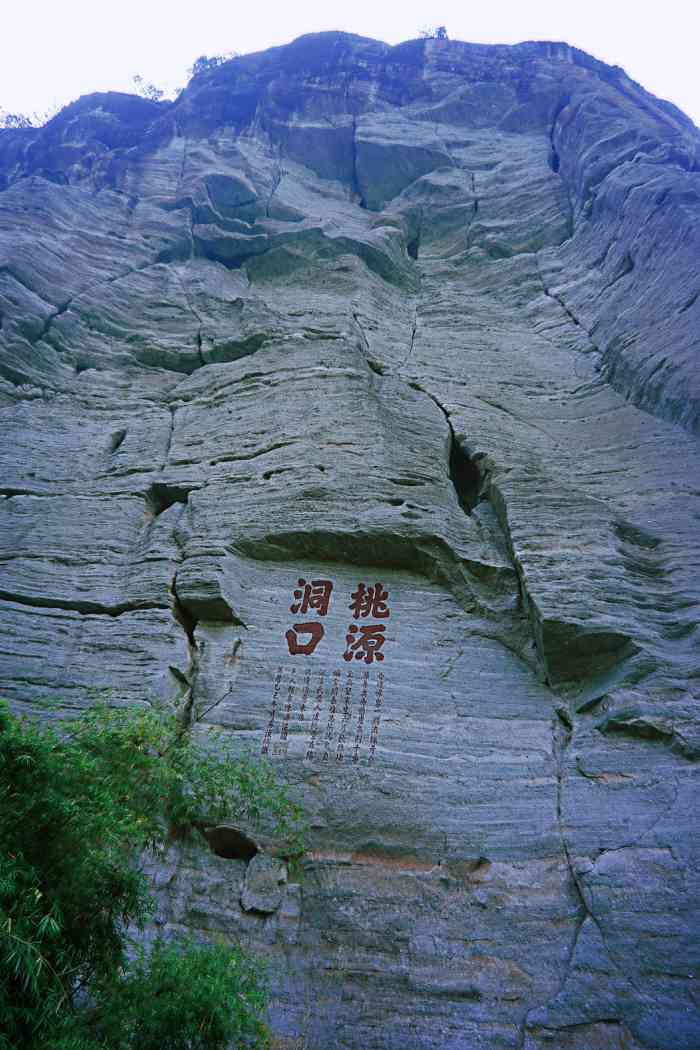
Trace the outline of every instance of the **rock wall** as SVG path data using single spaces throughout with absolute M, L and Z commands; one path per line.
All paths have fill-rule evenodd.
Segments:
M 697 768 L 700 754 L 698 624 L 700 218 L 700 136 L 690 120 L 613 69 L 561 43 L 484 46 L 429 39 L 396 46 L 332 32 L 238 59 L 195 78 L 174 104 L 111 94 L 82 97 L 41 129 L 0 131 L 0 516 L 3 692 L 17 708 L 61 718 L 104 696 L 115 705 L 190 703 L 246 750 L 268 755 L 304 799 L 312 822 L 310 853 L 290 867 L 273 841 L 250 861 L 231 827 L 213 829 L 157 872 L 160 927 L 249 942 L 268 958 L 274 983 L 271 1017 L 279 1048 L 370 1050 L 693 1050 L 699 1046 Z

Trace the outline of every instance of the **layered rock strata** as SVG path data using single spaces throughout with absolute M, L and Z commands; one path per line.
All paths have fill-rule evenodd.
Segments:
M 173 104 L 109 94 L 82 97 L 42 128 L 0 131 L 0 514 L 3 693 L 20 709 L 63 718 L 90 703 L 185 705 L 227 731 L 243 751 L 265 752 L 304 799 L 312 825 L 309 855 L 296 866 L 258 829 L 214 828 L 157 873 L 161 927 L 247 942 L 268 957 L 274 985 L 271 1019 L 279 1046 L 357 1050 L 623 1050 L 692 1050 L 699 1045 L 697 768 L 700 753 L 698 621 L 700 218 L 700 136 L 688 118 L 613 69 L 564 44 L 480 46 L 436 39 L 389 46 L 336 32 L 234 60 L 196 77 Z

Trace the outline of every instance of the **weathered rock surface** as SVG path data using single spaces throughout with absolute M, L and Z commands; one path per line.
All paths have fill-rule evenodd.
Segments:
M 196 78 L 174 104 L 111 94 L 83 97 L 42 128 L 0 132 L 0 588 L 3 692 L 19 708 L 61 716 L 106 695 L 113 704 L 193 703 L 246 750 L 267 753 L 296 787 L 312 819 L 311 853 L 289 873 L 274 841 L 248 860 L 217 828 L 158 872 L 159 926 L 248 942 L 267 955 L 275 981 L 271 1021 L 281 1046 L 359 1050 L 605 1050 L 695 1050 L 700 1045 L 697 832 L 700 711 L 698 632 L 700 217 L 700 135 L 687 118 L 613 69 L 561 43 L 487 47 L 434 39 L 394 46 L 334 32 L 235 60 Z M 388 593 L 367 618 L 350 607 L 360 582 Z M 303 580 L 333 583 L 328 604 L 303 606 Z M 372 621 L 375 647 L 352 648 Z
M 254 911 L 265 914 L 275 913 L 281 904 L 284 896 L 284 887 L 287 880 L 287 869 L 281 861 L 260 851 L 247 865 L 241 896 L 241 905 L 245 911 Z

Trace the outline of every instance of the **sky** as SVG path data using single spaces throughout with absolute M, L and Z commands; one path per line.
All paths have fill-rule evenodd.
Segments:
M 445 24 L 450 38 L 482 43 L 516 43 L 525 40 L 562 40 L 614 65 L 618 65 L 653 94 L 674 102 L 700 126 L 700 76 L 698 72 L 698 41 L 700 26 L 700 5 L 689 0 L 666 0 L 662 4 L 639 0 L 481 0 L 416 2 L 412 0 L 322 0 L 257 0 L 239 4 L 232 0 L 77 0 L 2 0 L 0 51 L 0 111 L 41 115 L 86 93 L 109 90 L 134 91 L 133 76 L 137 74 L 170 94 L 187 83 L 187 71 L 196 57 L 233 51 L 243 54 L 287 42 L 305 33 L 339 29 L 394 43 L 417 37 L 423 28 Z

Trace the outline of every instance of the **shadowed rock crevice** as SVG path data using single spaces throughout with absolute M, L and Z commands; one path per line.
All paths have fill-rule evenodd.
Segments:
M 177 572 L 173 577 L 170 589 L 172 604 L 171 609 L 173 617 L 184 633 L 187 642 L 188 664 L 185 672 L 178 672 L 177 676 L 186 686 L 186 691 L 178 702 L 177 715 L 180 735 L 184 736 L 190 733 L 197 718 L 197 691 L 201 654 L 196 635 L 198 621 L 180 599 L 177 589 Z
M 479 467 L 477 458 L 469 456 L 456 436 L 449 413 L 436 397 L 419 384 L 412 382 L 408 384 L 410 388 L 426 394 L 440 410 L 443 415 L 449 431 L 448 472 L 460 505 L 466 514 L 470 514 L 481 498 L 485 479 Z M 416 320 L 414 319 L 411 343 L 412 348 L 416 330 Z
M 451 434 L 449 461 L 449 473 L 461 507 L 466 513 L 470 513 L 479 501 L 482 484 L 482 477 L 478 466 L 475 461 L 466 454 L 455 436 L 453 428 L 450 426 Z
M 560 173 L 561 159 L 559 151 L 557 147 L 557 141 L 560 131 L 559 124 L 562 114 L 569 104 L 570 100 L 568 96 L 558 102 L 557 107 L 552 119 L 549 131 L 549 142 L 550 146 L 549 163 L 552 170 L 556 173 Z
M 192 489 L 161 482 L 155 482 L 149 487 L 146 498 L 147 503 L 154 517 L 157 517 L 165 511 L 176 504 L 187 505 L 189 494 Z
M 87 616 L 96 615 L 117 618 L 125 614 L 151 610 L 161 610 L 168 607 L 164 604 L 150 602 L 146 600 L 108 604 L 87 599 L 64 600 L 52 596 L 30 595 L 17 593 L 0 588 L 0 599 L 31 607 L 47 609 L 58 609 L 75 612 Z
M 115 431 L 110 440 L 110 454 L 117 452 L 122 445 L 127 435 L 127 428 L 122 428 L 116 431 Z
M 577 912 L 572 921 L 572 932 L 570 946 L 567 954 L 566 965 L 561 977 L 559 994 L 563 993 L 576 953 L 576 949 L 584 924 L 587 920 L 594 921 L 582 883 L 574 862 L 568 840 L 564 816 L 564 793 L 567 783 L 565 767 L 565 759 L 567 750 L 571 744 L 574 728 L 569 714 L 565 707 L 561 706 L 556 710 L 552 725 L 552 748 L 556 771 L 556 821 L 562 851 L 569 877 L 569 889 L 577 904 Z M 530 1018 L 526 1016 L 525 1024 L 530 1024 Z
M 268 341 L 266 334 L 258 333 L 237 341 L 232 340 L 228 343 L 223 343 L 212 346 L 207 346 L 202 349 L 200 344 L 201 365 L 230 363 L 255 354 L 265 346 Z
M 353 114 L 352 123 L 352 138 L 351 142 L 352 162 L 352 172 L 351 179 L 352 191 L 356 197 L 361 208 L 366 209 L 367 205 L 363 196 L 360 186 L 358 174 L 357 141 L 357 119 Z
M 177 592 L 177 578 L 174 576 L 171 586 L 171 593 L 173 601 L 173 615 L 185 633 L 187 639 L 191 657 L 193 661 L 198 651 L 198 647 L 195 633 L 198 621 L 185 605 L 181 601 Z
M 683 313 L 693 307 L 700 297 L 700 290 L 698 290 L 683 304 L 678 313 Z
M 41 330 L 35 338 L 34 342 L 38 343 L 46 339 L 53 323 L 56 319 L 66 313 L 72 304 L 72 299 L 68 299 L 57 307 L 56 310 L 47 317 Z

